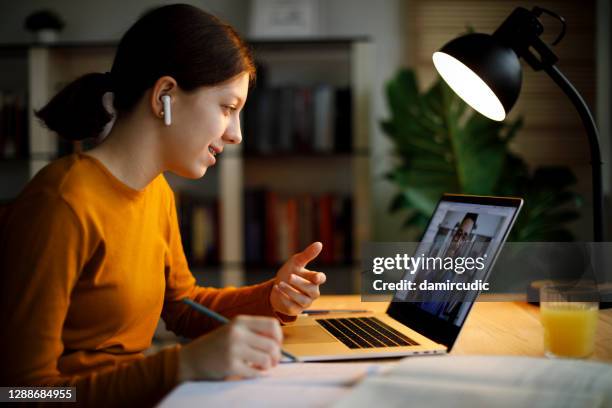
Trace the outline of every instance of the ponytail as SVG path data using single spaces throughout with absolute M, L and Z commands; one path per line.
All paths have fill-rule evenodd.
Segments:
M 97 137 L 103 130 L 106 124 L 112 119 L 112 115 L 104 108 L 101 97 L 112 89 L 111 73 L 91 73 L 82 76 L 70 83 L 56 95 L 41 109 L 35 112 L 35 116 L 49 129 L 66 139 L 74 141 Z

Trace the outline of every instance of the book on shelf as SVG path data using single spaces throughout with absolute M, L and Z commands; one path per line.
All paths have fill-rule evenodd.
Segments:
M 179 227 L 182 239 L 183 249 L 190 267 L 200 267 L 214 265 L 218 264 L 220 259 L 220 240 L 219 209 L 218 200 L 215 198 L 205 198 L 184 192 L 180 192 L 176 194 L 177 209 L 179 221 Z
M 314 151 L 326 152 L 330 152 L 334 150 L 333 140 L 335 132 L 334 126 L 335 122 L 335 93 L 332 87 L 328 85 L 320 85 L 314 88 L 313 101 L 313 138 L 312 142 Z
M 353 127 L 352 122 L 353 118 L 352 113 L 352 92 L 350 88 L 341 88 L 336 90 L 335 95 L 335 100 L 334 104 L 336 108 L 333 112 L 334 115 L 333 124 L 335 132 L 335 137 L 333 138 L 334 148 L 335 152 L 350 152 L 352 149 L 352 141 Z
M 293 102 L 295 98 L 295 90 L 291 87 L 283 87 L 278 90 L 279 98 L 277 115 L 272 118 L 278 121 L 278 150 L 286 152 L 292 150 L 292 143 L 294 122 L 293 113 L 294 106 Z M 257 148 L 257 142 L 255 139 L 255 147 L 254 151 L 261 150 Z M 262 135 L 263 130 L 257 134 Z M 260 103 L 258 101 L 253 103 Z
M 15 158 L 26 158 L 29 154 L 29 148 L 27 108 L 27 96 L 25 92 L 0 90 L 0 158 L 6 159 Z
M 311 86 L 284 85 L 284 86 L 269 87 L 264 84 L 256 88 L 251 92 L 244 114 L 244 152 L 258 154 L 291 153 L 342 153 L 351 151 L 352 128 L 351 88 L 338 88 L 328 84 L 319 84 Z
M 284 194 L 262 188 L 246 190 L 245 195 L 244 220 L 245 224 L 244 243 L 246 264 L 256 266 L 276 266 L 283 263 L 292 255 L 302 250 L 312 242 L 319 241 L 323 243 L 323 249 L 316 262 L 327 265 L 344 265 L 352 263 L 352 201 L 350 197 L 329 193 L 319 195 L 306 193 L 294 194 Z

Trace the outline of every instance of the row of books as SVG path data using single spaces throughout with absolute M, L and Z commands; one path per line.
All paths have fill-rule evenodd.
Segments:
M 244 238 L 245 258 L 246 264 L 276 266 L 284 262 L 292 255 L 303 250 L 306 246 L 315 241 L 321 241 L 324 246 L 316 264 L 346 264 L 352 261 L 352 198 L 329 193 L 320 195 L 305 194 L 293 195 L 284 195 L 265 189 L 255 189 L 245 192 L 245 231 Z
M 27 108 L 27 96 L 25 92 L 4 91 L 0 91 L 0 158 L 23 158 L 28 156 L 29 151 Z
M 350 88 L 337 88 L 325 83 L 313 86 L 291 86 L 273 87 L 261 86 L 254 89 L 249 96 L 249 100 L 245 108 L 243 128 L 244 148 L 247 153 L 263 154 L 284 153 L 339 153 L 351 151 L 352 129 L 352 108 Z
M 353 240 L 352 225 L 352 198 L 329 193 L 320 195 L 307 194 L 287 195 L 264 189 L 253 189 L 245 191 L 244 238 L 245 262 L 247 266 L 278 266 L 314 241 L 322 241 L 324 248 L 315 263 L 325 265 L 348 264 L 352 261 Z M 184 251 L 191 267 L 200 267 L 220 264 L 220 234 L 219 203 L 216 198 L 205 198 L 186 193 L 177 193 L 176 198 L 179 223 Z

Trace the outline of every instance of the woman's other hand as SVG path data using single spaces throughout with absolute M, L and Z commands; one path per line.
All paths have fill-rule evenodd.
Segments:
M 270 301 L 274 311 L 280 313 L 291 316 L 297 315 L 310 306 L 314 300 L 320 296 L 319 286 L 325 282 L 326 278 L 324 273 L 309 270 L 305 268 L 308 263 L 318 256 L 322 249 L 322 244 L 319 242 L 314 242 L 301 252 L 294 255 L 278 270 L 276 277 L 276 281 L 272 289 L 270 296 Z

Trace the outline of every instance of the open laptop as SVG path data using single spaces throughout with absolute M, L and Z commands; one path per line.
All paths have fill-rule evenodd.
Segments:
M 358 313 L 342 314 L 336 313 L 312 316 L 301 315 L 295 322 L 283 327 L 284 339 L 283 348 L 303 361 L 315 361 L 393 357 L 424 354 L 442 354 L 450 351 L 464 323 L 478 292 L 471 292 L 469 299 L 465 298 L 459 302 L 450 298 L 446 301 L 431 302 L 431 298 L 423 300 L 413 291 L 397 291 L 386 313 Z M 477 243 L 481 255 L 486 254 L 484 265 L 479 271 L 478 278 L 486 280 L 523 204 L 523 200 L 518 198 L 492 197 L 444 194 L 438 203 L 415 254 L 427 253 L 460 255 Z M 408 301 L 410 296 L 416 296 L 417 301 Z M 476 279 L 476 275 L 467 278 L 463 279 Z

